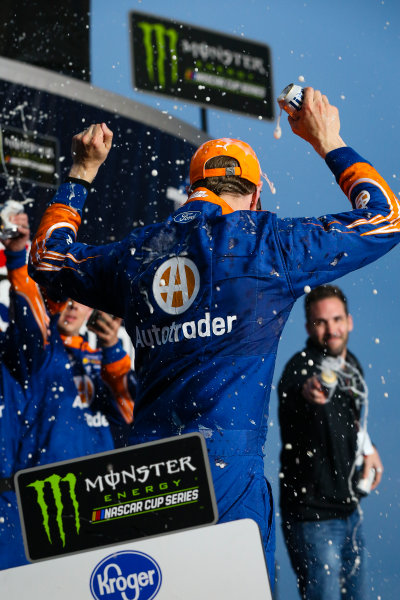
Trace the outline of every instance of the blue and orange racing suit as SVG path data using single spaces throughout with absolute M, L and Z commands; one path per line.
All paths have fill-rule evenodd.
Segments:
M 48 304 L 56 312 L 49 314 L 37 285 L 27 274 L 26 252 L 7 252 L 7 269 L 11 285 L 10 304 L 12 319 L 7 335 L 18 359 L 13 361 L 13 373 L 21 384 L 30 390 L 33 400 L 27 407 L 25 417 L 30 424 L 36 423 L 35 434 L 32 438 L 32 462 L 35 466 L 109 450 L 126 444 L 126 436 L 130 429 L 133 416 L 133 400 L 135 392 L 135 381 L 129 358 L 119 341 L 112 347 L 94 349 L 80 336 L 61 336 L 57 328 L 60 306 L 53 303 Z
M 110 348 L 92 349 L 81 336 L 64 337 L 59 335 L 57 328 L 58 315 L 49 318 L 37 285 L 27 275 L 26 250 L 19 252 L 6 251 L 8 273 L 11 284 L 11 311 L 13 319 L 6 333 L 2 335 L 0 374 L 0 445 L 2 456 L 0 471 L 0 570 L 28 563 L 25 555 L 13 477 L 18 470 L 105 451 L 125 444 L 131 426 L 136 381 L 130 366 L 130 360 L 120 342 Z
M 17 471 L 30 465 L 30 430 L 24 418 L 26 406 L 31 399 L 28 392 L 24 393 L 21 387 L 1 362 L 0 367 L 0 448 L 1 452 L 0 471 L 0 570 L 13 567 L 27 562 L 25 555 L 16 494 L 14 489 L 13 476 Z M 3 352 L 7 352 L 6 346 Z
M 266 437 L 271 383 L 279 338 L 294 302 L 305 290 L 338 278 L 379 258 L 400 242 L 400 207 L 395 195 L 375 169 L 353 150 L 347 147 L 330 152 L 325 160 L 354 207 L 352 211 L 315 218 L 280 218 L 268 211 L 235 211 L 221 198 L 204 188 L 196 189 L 185 204 L 164 222 L 135 229 L 122 241 L 100 247 L 75 242 L 87 191 L 83 184 L 63 183 L 44 215 L 31 249 L 30 274 L 41 284 L 86 304 L 122 317 L 135 347 L 138 385 L 132 443 L 138 443 L 194 431 L 202 433 L 206 439 L 221 522 L 247 517 L 254 519 L 260 527 L 270 576 L 273 581 L 274 528 L 271 489 L 264 476 L 263 448 Z

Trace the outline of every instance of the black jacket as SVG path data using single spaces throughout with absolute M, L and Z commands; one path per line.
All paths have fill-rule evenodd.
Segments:
M 282 517 L 289 517 L 299 520 L 311 520 L 328 519 L 345 517 L 354 510 L 356 503 L 350 492 L 348 480 L 356 454 L 361 407 L 360 396 L 356 393 L 341 390 L 337 387 L 330 401 L 324 405 L 315 405 L 308 402 L 300 392 L 306 379 L 319 372 L 318 366 L 325 355 L 309 339 L 306 348 L 292 357 L 285 367 L 278 389 L 279 397 L 279 416 L 282 442 L 280 482 L 280 502 Z M 347 350 L 346 360 L 362 374 L 361 366 L 353 354 Z M 357 389 L 361 389 L 360 378 L 356 378 L 355 384 Z M 354 490 L 356 486 L 357 473 L 351 482 Z

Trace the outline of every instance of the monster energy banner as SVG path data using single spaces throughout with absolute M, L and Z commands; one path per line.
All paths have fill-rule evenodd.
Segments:
M 274 119 L 270 50 L 266 45 L 226 35 L 138 12 L 131 12 L 131 21 L 133 60 L 133 74 L 134 84 L 138 89 L 192 101 L 208 107 L 214 106 L 268 119 Z
M 110 452 L 25 470 L 17 473 L 15 480 L 27 558 L 33 561 L 131 540 L 214 523 L 217 519 L 217 512 L 204 438 L 199 434 L 193 433 Z

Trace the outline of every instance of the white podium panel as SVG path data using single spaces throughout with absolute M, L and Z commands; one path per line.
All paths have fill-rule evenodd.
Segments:
M 32 600 L 145 600 L 203 600 L 207 597 L 211 600 L 272 600 L 267 570 L 258 526 L 254 521 L 246 519 L 223 524 L 213 525 L 106 548 L 79 553 L 7 570 L 0 572 L 0 583 L 1 597 L 10 600 L 25 598 Z

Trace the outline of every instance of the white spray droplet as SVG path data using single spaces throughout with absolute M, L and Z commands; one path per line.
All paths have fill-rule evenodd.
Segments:
M 280 125 L 280 121 L 282 113 L 282 107 L 277 118 L 277 123 L 273 133 L 275 139 L 280 139 L 282 134 L 282 131 Z

